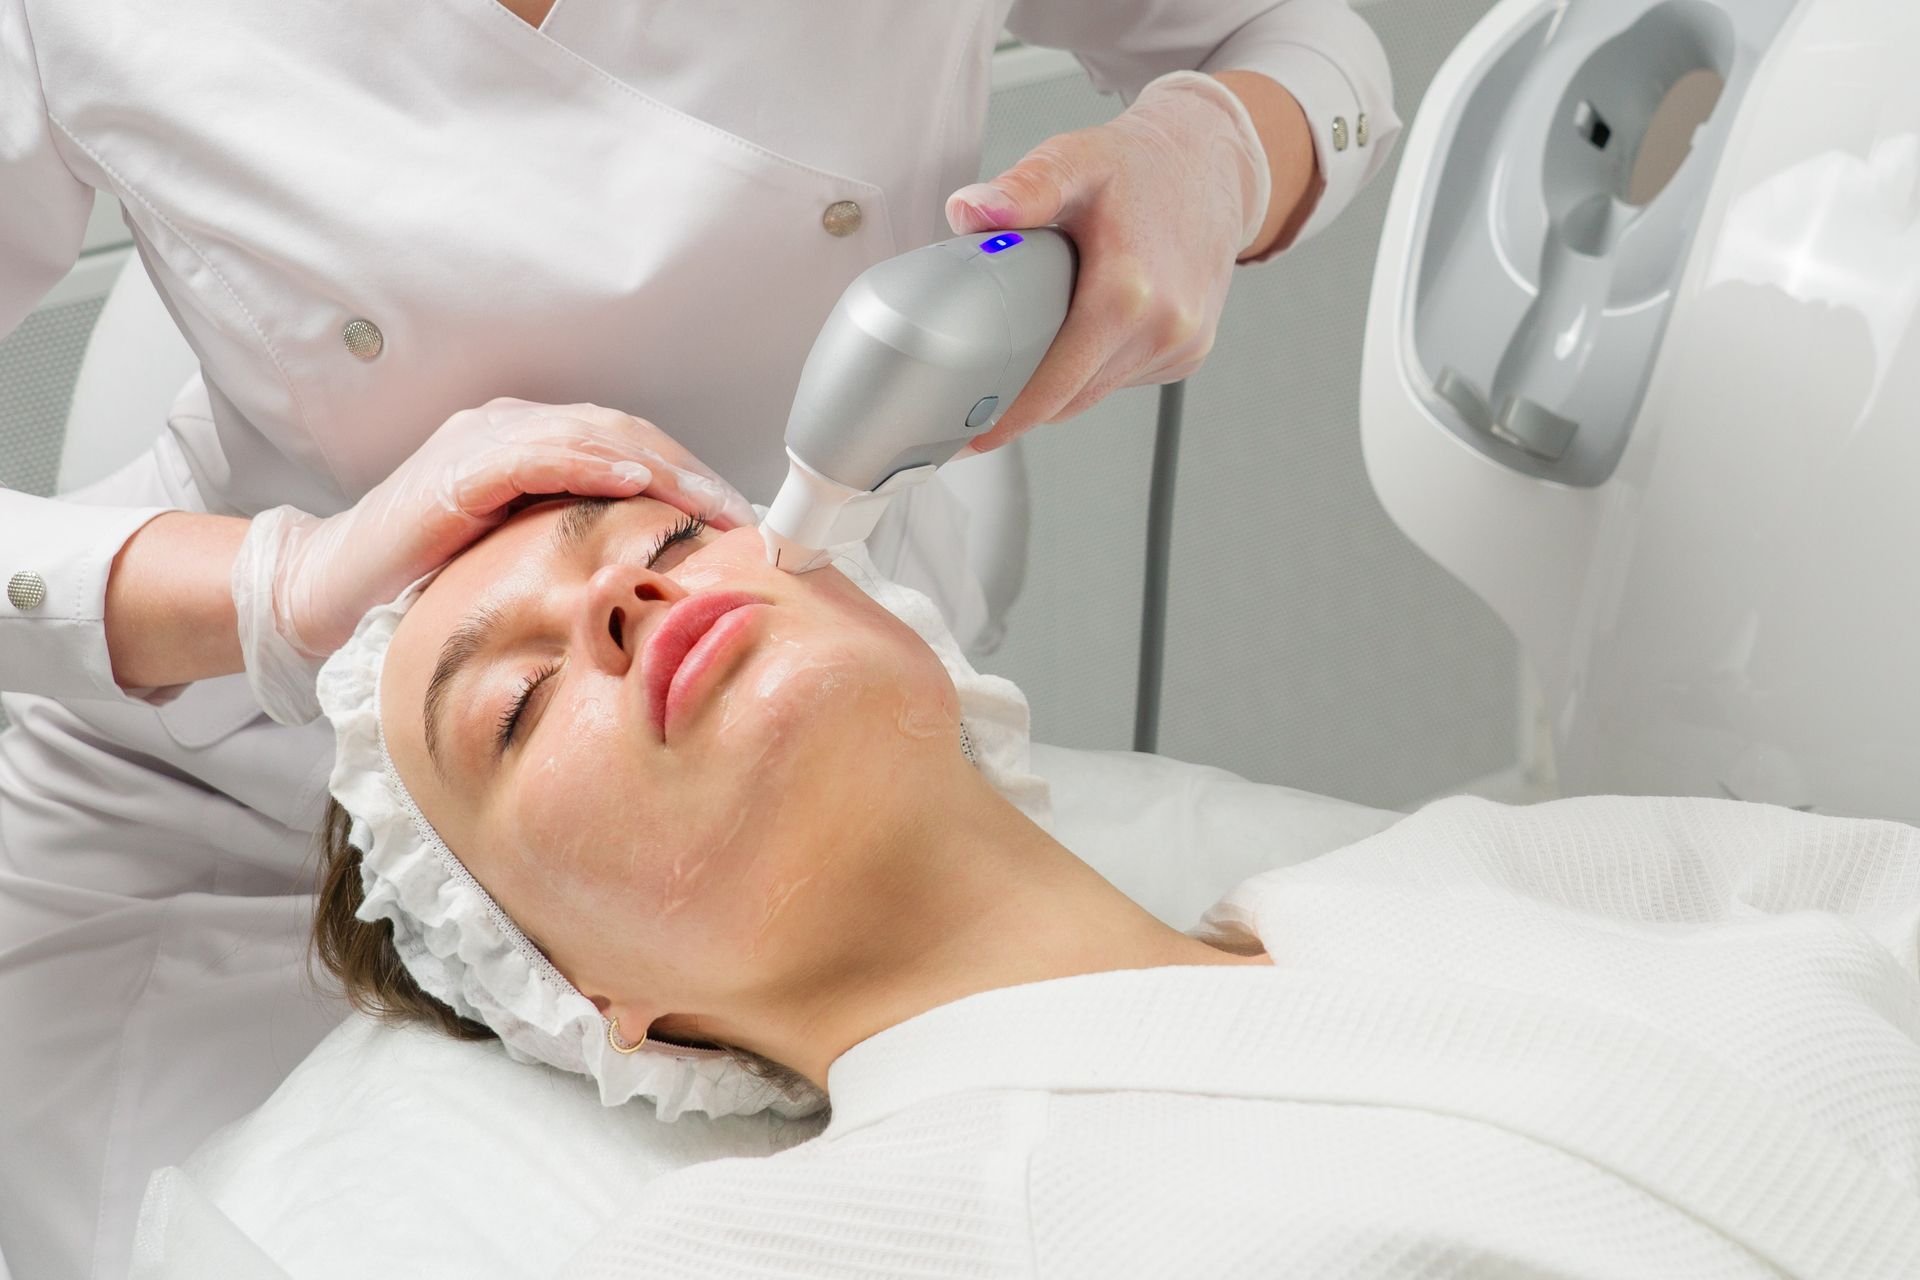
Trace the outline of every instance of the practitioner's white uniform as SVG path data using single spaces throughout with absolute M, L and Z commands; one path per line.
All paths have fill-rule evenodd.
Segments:
M 846 0 L 827 6 L 562 0 L 538 30 L 491 0 L 301 0 L 238 6 L 211 0 L 0 0 L 0 333 L 8 332 L 75 259 L 93 187 L 121 199 L 141 258 L 203 367 L 152 453 L 77 503 L 0 492 L 0 581 L 38 573 L 47 598 L 25 611 L 0 601 L 0 689 L 17 727 L 0 740 L 0 1245 L 22 1280 L 119 1273 L 145 1176 L 259 1101 L 340 1012 L 304 991 L 297 967 L 329 739 L 322 725 L 288 730 L 263 720 L 239 676 L 133 699 L 113 685 L 99 618 L 111 557 L 139 524 L 169 506 L 245 515 L 282 502 L 330 514 L 362 495 L 452 413 L 498 395 L 614 406 L 656 422 L 757 501 L 770 499 L 784 464 L 778 440 L 805 350 L 845 283 L 870 264 L 945 235 L 944 197 L 978 176 L 991 53 L 1000 27 L 1078 52 L 1101 88 L 1131 92 L 1173 68 L 1258 68 L 1292 89 L 1315 124 L 1326 190 L 1308 233 L 1332 219 L 1379 164 L 1396 127 L 1383 52 L 1342 0 L 1034 0 L 914 5 Z M 982 624 L 980 592 L 961 564 L 957 503 L 932 485 L 898 506 L 875 551 L 883 569 L 938 598 L 963 637 Z M 1333 121 L 1371 117 L 1371 146 L 1332 147 Z M 364 360 L 342 342 L 354 319 L 377 326 L 382 349 Z

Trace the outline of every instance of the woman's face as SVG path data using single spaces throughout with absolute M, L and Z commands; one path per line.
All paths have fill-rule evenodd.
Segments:
M 864 847 L 864 825 L 886 821 L 883 797 L 959 760 L 957 694 L 937 657 L 915 633 L 832 567 L 796 578 L 769 567 L 757 529 L 709 532 L 668 504 L 641 497 L 619 502 L 546 502 L 520 513 L 441 571 L 398 626 L 382 674 L 381 714 L 391 756 L 427 819 L 519 925 L 583 991 L 616 1000 L 669 1000 L 751 987 L 758 967 L 803 954 L 812 929 L 833 926 L 832 897 L 858 868 L 828 866 L 837 850 Z

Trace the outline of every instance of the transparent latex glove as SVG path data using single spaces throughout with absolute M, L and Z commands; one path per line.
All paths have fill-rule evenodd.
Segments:
M 343 644 L 368 610 L 393 598 L 508 517 L 522 494 L 568 494 L 625 498 L 645 492 L 725 529 L 756 522 L 750 503 L 656 425 L 615 410 L 587 404 L 553 406 L 502 397 L 451 417 L 382 482 L 344 512 L 323 519 L 284 505 L 255 516 L 233 565 L 231 581 L 243 657 L 250 684 L 268 714 L 281 723 L 303 723 L 319 715 L 313 684 L 325 657 Z
M 1130 108 L 1108 123 L 1050 137 L 992 181 L 962 187 L 947 198 L 946 214 L 955 234 L 1056 224 L 1073 237 L 1080 257 L 1077 285 L 1065 323 L 1033 377 L 993 429 L 976 439 L 960 456 L 1001 446 L 1039 423 L 1071 418 L 1123 387 L 1173 382 L 1197 371 L 1211 347 L 1237 258 L 1253 244 L 1265 220 L 1272 182 L 1266 153 L 1248 112 L 1233 91 L 1212 76 L 1183 69 L 1148 82 Z

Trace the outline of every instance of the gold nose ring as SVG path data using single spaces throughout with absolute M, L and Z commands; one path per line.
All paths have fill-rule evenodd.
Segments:
M 640 1050 L 647 1043 L 647 1034 L 643 1033 L 641 1040 L 629 1046 L 623 1045 L 618 1037 L 618 1024 L 617 1019 L 609 1019 L 607 1031 L 607 1038 L 611 1048 L 618 1053 L 625 1055 L 630 1055 Z

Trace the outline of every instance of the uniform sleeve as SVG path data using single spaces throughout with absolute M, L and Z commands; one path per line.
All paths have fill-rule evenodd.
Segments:
M 1301 104 L 1312 131 L 1318 167 L 1325 186 L 1311 215 L 1292 244 L 1307 240 L 1332 221 L 1383 166 L 1402 125 L 1393 108 L 1391 73 L 1379 37 L 1343 0 L 1017 0 L 1007 17 L 1007 29 L 1028 43 L 1070 50 L 1082 64 L 1100 93 L 1118 92 L 1128 104 L 1147 82 L 1172 70 L 1189 69 L 1213 73 L 1234 68 L 1262 72 L 1289 90 Z M 1265 261 L 1276 249 L 1245 262 Z
M 163 510 L 86 506 L 0 489 L 0 689 L 60 696 L 127 699 L 112 679 L 103 623 L 106 578 L 119 548 L 136 529 Z M 10 333 L 77 260 L 92 202 L 92 190 L 75 178 L 56 151 L 32 41 L 20 0 L 0 0 L 0 338 Z

